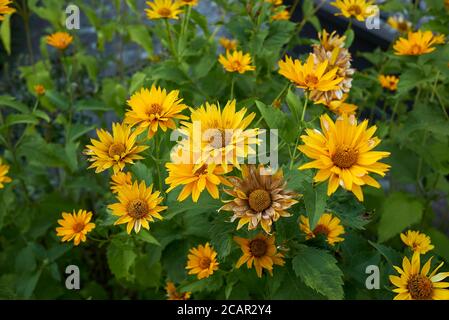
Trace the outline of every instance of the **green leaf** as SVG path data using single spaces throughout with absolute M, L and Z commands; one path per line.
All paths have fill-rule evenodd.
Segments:
M 390 265 L 400 265 L 401 259 L 401 254 L 395 250 L 391 248 L 381 244 L 375 243 L 371 241 L 368 240 L 369 244 L 371 244 L 387 261 Z
M 5 95 L 1 95 L 3 96 L 0 96 L 0 106 L 6 106 L 16 110 L 22 113 L 29 113 L 29 111 L 28 107 L 24 104 L 18 101 L 13 97 Z
M 306 209 L 306 213 L 309 219 L 310 227 L 313 229 L 316 225 L 324 211 L 325 211 L 327 199 L 328 199 L 327 192 L 327 185 L 324 183 L 319 184 L 314 187 L 309 181 L 304 180 L 302 181 L 303 193 L 303 198 Z
M 449 240 L 448 236 L 438 230 L 437 230 L 433 228 L 427 230 L 426 234 L 431 238 L 431 242 L 435 247 L 433 251 L 443 258 L 449 263 Z
M 139 24 L 137 25 L 131 25 L 127 26 L 127 30 L 131 40 L 132 41 L 143 47 L 150 57 L 153 53 L 153 49 L 152 40 L 150 35 L 145 25 Z
M 211 225 L 209 232 L 211 239 L 211 243 L 214 247 L 218 254 L 219 258 L 224 258 L 230 254 L 233 240 L 232 239 L 232 233 L 235 228 L 235 224 L 228 222 L 224 221 L 223 216 L 220 216 L 214 220 Z
M 290 89 L 287 94 L 286 97 L 286 101 L 290 111 L 295 119 L 298 121 L 300 120 L 300 115 L 302 111 L 303 107 L 303 104 L 296 94 Z
M 10 15 L 9 14 L 4 16 L 4 20 L 1 22 L 0 31 L 0 35 L 4 48 L 8 55 L 12 54 L 11 53 L 11 39 L 10 20 Z
M 384 242 L 397 235 L 404 229 L 412 225 L 420 222 L 423 214 L 423 205 L 421 201 L 409 195 L 399 192 L 390 194 L 385 200 L 381 212 L 381 216 L 378 230 L 379 242 Z
M 156 244 L 154 245 L 160 246 L 160 244 L 158 240 L 153 236 L 152 236 L 148 230 L 142 229 L 136 236 L 136 238 L 151 244 Z
M 353 30 L 352 29 L 348 29 L 345 33 L 346 38 L 345 47 L 348 48 L 351 46 L 354 40 L 355 35 Z
M 119 279 L 129 278 L 130 276 L 129 270 L 134 264 L 135 260 L 137 256 L 129 242 L 124 242 L 123 239 L 114 238 L 109 245 L 107 251 L 107 259 L 109 267 L 112 273 Z
M 33 115 L 29 114 L 11 114 L 6 117 L 4 126 L 6 127 L 18 124 L 38 124 L 39 120 Z
M 161 264 L 158 262 L 150 265 L 147 257 L 142 256 L 137 259 L 135 266 L 135 276 L 136 282 L 140 285 L 145 288 L 151 288 L 158 287 L 160 281 L 162 269 Z
M 296 275 L 301 278 L 304 283 L 315 290 L 319 293 L 324 295 L 330 299 L 343 299 L 344 295 L 343 288 L 342 272 L 337 265 L 337 260 L 330 254 L 326 251 L 303 245 L 299 245 L 297 254 L 292 261 L 292 265 Z
M 138 90 L 143 87 L 146 78 L 146 74 L 141 72 L 137 72 L 132 76 L 128 91 L 128 92 L 130 95 L 137 91 Z

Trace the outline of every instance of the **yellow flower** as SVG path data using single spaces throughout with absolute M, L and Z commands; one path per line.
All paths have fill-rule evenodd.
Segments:
M 188 107 L 182 103 L 182 99 L 178 99 L 179 91 L 175 90 L 168 92 L 164 89 L 160 88 L 153 85 L 150 90 L 143 88 L 131 96 L 127 103 L 131 108 L 126 112 L 124 122 L 133 126 L 138 125 L 138 129 L 139 133 L 148 128 L 148 138 L 153 137 L 159 127 L 165 132 L 167 128 L 176 129 L 176 125 L 173 119 L 188 119 L 187 117 L 182 115 L 181 112 Z
M 190 122 L 183 121 L 181 131 L 187 138 L 181 141 L 184 150 L 190 150 L 193 154 L 193 163 L 197 164 L 197 167 L 204 163 L 223 164 L 227 165 L 232 164 L 238 168 L 240 167 L 239 161 L 245 158 L 249 155 L 254 155 L 256 152 L 254 148 L 259 142 L 257 129 L 248 129 L 255 116 L 255 113 L 246 114 L 248 109 L 242 108 L 236 112 L 236 101 L 233 100 L 228 102 L 222 110 L 219 105 L 206 103 L 205 108 L 203 105 L 196 109 L 191 109 Z
M 335 100 L 331 101 L 326 105 L 329 109 L 331 111 L 336 114 L 340 116 L 347 115 L 347 116 L 354 115 L 358 108 L 357 105 L 348 103 L 345 102 L 348 96 L 346 93 L 341 100 Z
M 178 15 L 183 12 L 181 8 L 184 4 L 178 0 L 153 0 L 152 2 L 148 1 L 146 3 L 150 8 L 145 10 L 148 19 L 159 19 L 163 18 L 168 19 L 179 19 Z
M 162 220 L 163 218 L 159 213 L 167 208 L 166 206 L 160 206 L 159 204 L 163 201 L 163 197 L 159 197 L 160 193 L 159 191 L 152 192 L 153 185 L 146 187 L 145 182 L 141 180 L 140 185 L 136 180 L 132 186 L 124 186 L 118 190 L 117 198 L 119 202 L 109 205 L 108 208 L 112 210 L 112 214 L 120 217 L 115 221 L 114 225 L 127 224 L 127 233 L 130 234 L 133 229 L 137 234 L 143 226 L 143 228 L 149 230 L 149 222 L 154 222 L 155 218 Z
M 265 0 L 265 2 L 273 4 L 275 6 L 279 6 L 283 4 L 283 1 L 281 0 Z
M 61 241 L 64 242 L 73 240 L 75 246 L 79 245 L 81 241 L 84 242 L 86 241 L 86 234 L 93 230 L 95 228 L 95 224 L 90 221 L 92 217 L 92 212 L 80 209 L 77 214 L 73 210 L 73 214 L 64 212 L 62 214 L 63 219 L 59 219 L 58 224 L 62 226 L 56 228 L 57 236 L 62 237 Z
M 321 46 L 327 51 L 331 52 L 336 48 L 344 48 L 345 44 L 346 36 L 340 36 L 335 32 L 337 31 L 333 31 L 330 34 L 324 29 L 320 32 L 318 36 L 320 41 Z
M 198 5 L 199 0 L 181 0 L 181 4 L 183 5 L 196 6 Z
M 189 270 L 188 274 L 197 274 L 197 278 L 200 279 L 207 278 L 215 272 L 218 268 L 219 264 L 216 259 L 217 253 L 207 242 L 205 245 L 206 246 L 200 245 L 196 248 L 192 248 L 189 250 L 187 266 L 185 268 Z
M 265 232 L 270 233 L 272 225 L 275 222 L 281 217 L 289 217 L 290 215 L 286 210 L 299 201 L 293 199 L 299 195 L 287 189 L 287 184 L 284 179 L 282 170 L 272 173 L 261 165 L 242 166 L 242 178 L 236 177 L 228 178 L 232 185 L 233 189 L 224 191 L 234 197 L 218 210 L 232 211 L 234 214 L 230 221 L 239 220 L 237 230 L 248 223 L 248 230 L 254 230 L 260 224 Z
M 260 233 L 251 239 L 248 239 L 234 236 L 234 241 L 239 244 L 243 254 L 236 263 L 236 267 L 239 268 L 246 263 L 248 269 L 252 268 L 253 263 L 259 278 L 262 277 L 263 268 L 267 270 L 272 277 L 273 273 L 273 265 L 278 265 L 282 266 L 285 264 L 283 253 L 278 253 L 275 244 L 275 236 L 266 236 Z
M 46 37 L 47 44 L 56 48 L 62 50 L 66 49 L 72 42 L 73 41 L 73 37 L 69 34 L 65 32 L 56 32 Z
M 166 163 L 166 167 L 168 172 L 168 176 L 165 180 L 166 184 L 171 185 L 167 190 L 168 193 L 178 186 L 183 185 L 183 189 L 178 196 L 177 201 L 183 201 L 190 195 L 192 195 L 192 201 L 197 202 L 201 193 L 206 189 L 211 196 L 215 199 L 219 199 L 218 185 L 222 184 L 229 185 L 229 182 L 222 176 L 231 169 L 230 167 L 213 164 L 204 164 L 198 168 L 192 161 L 186 161 L 186 163 L 181 160 L 182 155 L 178 155 L 182 150 L 181 148 L 177 148 L 172 154 L 172 163 Z
M 92 145 L 87 145 L 84 153 L 90 157 L 88 161 L 93 162 L 89 168 L 96 168 L 95 172 L 98 173 L 108 169 L 112 167 L 114 172 L 122 171 L 127 163 L 134 164 L 133 160 L 143 159 L 143 157 L 137 154 L 149 148 L 148 146 L 140 145 L 136 145 L 137 131 L 131 132 L 131 128 L 125 124 L 113 123 L 112 126 L 112 135 L 105 130 L 101 129 L 97 130 L 97 135 L 100 140 L 92 139 L 91 140 Z
M 342 226 L 338 217 L 334 217 L 331 213 L 323 213 L 320 218 L 317 224 L 312 231 L 310 227 L 309 218 L 302 215 L 300 217 L 300 228 L 306 235 L 306 240 L 312 239 L 321 234 L 325 236 L 328 243 L 332 246 L 339 242 L 345 241 L 343 237 L 339 237 L 345 233 L 344 227 Z
M 255 67 L 251 65 L 251 57 L 249 53 L 243 54 L 243 52 L 234 50 L 231 54 L 230 50 L 226 52 L 226 57 L 220 54 L 219 57 L 219 61 L 227 72 L 238 72 L 241 74 L 246 73 L 244 72 L 255 70 Z
M 275 13 L 271 18 L 273 20 L 289 20 L 290 18 L 290 14 L 288 10 L 282 10 L 280 11 Z
M 122 172 L 120 171 L 112 175 L 110 183 L 111 187 L 110 187 L 113 194 L 114 192 L 114 194 L 118 193 L 121 188 L 127 186 L 132 186 L 133 182 L 132 181 L 132 176 L 130 172 Z
M 169 281 L 169 283 L 168 281 L 165 288 L 166 290 L 167 296 L 167 300 L 187 300 L 190 298 L 191 294 L 191 292 L 185 292 L 181 293 L 177 291 L 175 284 L 173 282 Z
M 379 75 L 378 79 L 382 87 L 391 91 L 396 91 L 399 80 L 399 78 L 393 75 Z
M 3 189 L 4 187 L 4 183 L 8 183 L 12 181 L 13 180 L 9 177 L 7 175 L 9 171 L 9 165 L 3 164 L 2 163 L 2 158 L 0 158 L 0 189 Z
M 33 89 L 34 89 L 35 93 L 39 96 L 41 96 L 45 94 L 45 87 L 43 85 L 39 84 L 38 84 L 36 85 L 35 85 Z
M 237 40 L 233 39 L 229 39 L 225 37 L 221 37 L 219 40 L 220 45 L 225 49 L 228 50 L 236 50 L 237 46 Z
M 398 294 L 394 298 L 394 300 L 449 300 L 449 282 L 442 282 L 445 278 L 449 277 L 449 272 L 445 272 L 437 273 L 439 269 L 443 266 L 444 262 L 441 262 L 428 276 L 431 266 L 431 257 L 421 269 L 420 256 L 419 252 L 414 252 L 411 263 L 407 257 L 403 257 L 402 270 L 400 267 L 394 266 L 395 269 L 401 276 L 390 275 L 389 278 L 391 283 L 397 287 L 392 291 Z
M 429 251 L 434 249 L 434 247 L 431 243 L 431 241 L 430 237 L 418 231 L 414 231 L 408 230 L 407 233 L 401 233 L 400 236 L 403 243 L 410 247 L 414 252 L 419 252 L 417 253 L 423 254 L 427 253 Z
M 296 86 L 305 90 L 313 90 L 326 91 L 338 89 L 338 84 L 344 79 L 341 77 L 337 77 L 338 66 L 325 73 L 329 62 L 326 60 L 321 63 L 317 64 L 314 63 L 314 55 L 310 54 L 305 64 L 302 64 L 301 60 L 296 59 L 293 61 L 290 57 L 286 56 L 285 61 L 279 61 L 279 73 L 295 84 Z
M 396 55 L 420 55 L 429 53 L 434 51 L 436 47 L 431 47 L 435 44 L 438 44 L 441 39 L 439 36 L 435 37 L 431 31 L 423 31 L 419 30 L 416 32 L 409 32 L 407 38 L 400 37 L 395 43 L 393 47 Z
M 376 137 L 373 137 L 377 127 L 373 126 L 367 129 L 368 121 L 366 120 L 359 125 L 353 116 L 343 116 L 337 119 L 335 124 L 329 116 L 325 114 L 320 117 L 321 127 L 322 131 L 310 129 L 306 129 L 307 135 L 301 135 L 302 140 L 305 144 L 297 148 L 308 157 L 315 160 L 299 167 L 300 170 L 315 168 L 319 170 L 314 178 L 315 183 L 328 180 L 328 185 L 327 194 L 330 195 L 334 193 L 339 186 L 347 190 L 352 191 L 359 200 L 363 202 L 363 195 L 361 186 L 368 185 L 379 188 L 380 184 L 368 174 L 372 172 L 384 176 L 390 166 L 382 163 L 377 162 L 381 159 L 389 156 L 390 152 L 371 151 L 382 141 Z
M 15 9 L 8 6 L 10 4 L 12 4 L 12 1 L 8 0 L 0 0 L 0 21 L 4 20 L 4 18 L 5 16 L 13 13 L 16 11 Z
M 446 36 L 443 34 L 437 34 L 439 35 L 434 35 L 434 43 L 437 44 L 444 44 L 446 41 Z
M 409 21 L 405 20 L 405 18 L 401 15 L 397 15 L 399 16 L 392 16 L 388 18 L 387 22 L 392 28 L 401 33 L 407 33 L 412 31 L 412 23 Z
M 363 21 L 367 18 L 374 15 L 378 10 L 377 6 L 373 5 L 373 1 L 359 0 L 336 0 L 336 2 L 331 3 L 331 5 L 338 8 L 341 12 L 334 15 L 339 16 L 343 16 L 347 18 L 355 17 L 359 21 Z

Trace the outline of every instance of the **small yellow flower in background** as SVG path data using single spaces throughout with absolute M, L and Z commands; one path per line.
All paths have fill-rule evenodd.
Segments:
M 12 181 L 13 180 L 9 177 L 7 175 L 9 171 L 9 165 L 3 164 L 2 163 L 2 158 L 0 158 L 0 189 L 4 188 L 4 183 L 8 183 Z
M 69 34 L 66 32 L 57 32 L 47 36 L 46 39 L 47 44 L 56 48 L 62 50 L 66 49 L 72 42 L 73 41 L 73 37 Z
M 122 172 L 120 171 L 112 175 L 110 183 L 112 193 L 118 193 L 121 188 L 124 187 L 128 186 L 132 186 L 133 182 L 132 181 L 132 176 L 130 172 Z
M 419 252 L 417 253 L 423 254 L 427 253 L 429 251 L 434 249 L 434 247 L 431 243 L 431 241 L 430 237 L 425 234 L 418 231 L 413 231 L 409 230 L 405 233 L 401 233 L 400 236 L 404 244 L 411 248 L 414 252 Z
M 281 217 L 288 217 L 291 215 L 286 210 L 299 201 L 293 198 L 300 196 L 294 192 L 287 189 L 287 184 L 284 179 L 282 169 L 270 174 L 269 169 L 262 166 L 250 165 L 241 165 L 242 178 L 236 177 L 229 177 L 228 180 L 232 185 L 233 189 L 224 191 L 235 198 L 226 202 L 219 210 L 232 211 L 233 215 L 231 221 L 239 220 L 237 230 L 248 223 L 248 230 L 254 230 L 260 224 L 265 232 L 270 234 L 272 225 L 275 222 Z
M 232 51 L 234 52 L 226 51 L 226 57 L 220 54 L 219 57 L 219 61 L 227 72 L 237 72 L 241 74 L 246 73 L 244 72 L 255 70 L 255 67 L 251 65 L 251 61 L 252 61 L 251 57 L 249 53 L 243 54 L 243 51 Z
M 341 12 L 334 15 L 339 16 L 343 16 L 347 18 L 353 17 L 359 21 L 363 21 L 367 18 L 374 15 L 378 10 L 377 6 L 373 5 L 373 1 L 359 0 L 336 0 L 336 2 L 331 3 L 331 5 L 338 8 Z
M 63 219 L 59 219 L 58 224 L 62 226 L 56 228 L 57 236 L 62 237 L 61 241 L 64 242 L 73 240 L 75 246 L 79 245 L 81 241 L 84 242 L 86 241 L 86 234 L 93 230 L 95 228 L 95 224 L 90 221 L 92 217 L 92 212 L 80 209 L 77 214 L 73 210 L 73 214 L 64 212 L 62 214 Z
M 151 1 L 147 1 L 146 3 L 150 8 L 145 10 L 148 19 L 159 19 L 163 18 L 168 19 L 179 19 L 178 15 L 183 12 L 182 7 L 184 5 L 181 1 L 177 0 L 155 0 Z
M 422 31 L 418 30 L 417 32 L 409 32 L 407 38 L 400 37 L 395 43 L 393 47 L 396 55 L 420 55 L 429 53 L 435 50 L 434 44 L 438 44 L 441 40 L 440 36 L 435 37 L 431 31 Z
M 404 16 L 400 15 L 396 15 L 394 16 L 390 16 L 387 21 L 388 25 L 397 31 L 401 33 L 407 33 L 413 31 L 412 27 L 412 23 L 404 18 Z
M 328 243 L 332 246 L 339 242 L 345 241 L 343 237 L 339 237 L 345 233 L 344 227 L 342 226 L 339 218 L 334 216 L 329 213 L 323 213 L 320 218 L 317 224 L 312 231 L 310 227 L 309 218 L 302 215 L 300 217 L 300 230 L 304 232 L 307 240 L 312 239 L 321 234 L 325 236 Z
M 143 226 L 143 228 L 149 230 L 149 222 L 154 222 L 155 218 L 162 220 L 163 218 L 159 213 L 168 207 L 158 205 L 163 201 L 163 197 L 159 197 L 160 193 L 159 191 L 152 192 L 153 186 L 146 187 L 145 182 L 141 180 L 140 185 L 136 180 L 132 186 L 124 186 L 118 190 L 117 198 L 119 202 L 109 205 L 108 208 L 112 210 L 112 214 L 120 217 L 115 221 L 114 225 L 127 224 L 127 233 L 130 234 L 133 229 L 137 234 Z
M 273 4 L 275 6 L 279 6 L 283 4 L 283 1 L 281 0 L 265 0 L 265 2 Z
M 287 10 L 282 10 L 277 12 L 273 15 L 271 17 L 272 20 L 289 20 L 290 18 L 290 12 Z
M 378 162 L 381 159 L 389 156 L 390 152 L 371 151 L 382 141 L 373 135 L 377 129 L 376 125 L 368 128 L 368 121 L 366 120 L 359 124 L 353 116 L 343 116 L 339 118 L 334 122 L 326 113 L 320 117 L 321 126 L 321 130 L 306 129 L 306 135 L 300 136 L 304 144 L 297 148 L 313 161 L 305 164 L 299 167 L 300 170 L 316 168 L 318 171 L 314 178 L 314 182 L 320 182 L 328 180 L 328 185 L 327 194 L 330 195 L 334 193 L 339 186 L 349 191 L 352 191 L 359 201 L 363 201 L 362 186 L 367 185 L 380 188 L 380 184 L 368 174 L 375 173 L 383 177 L 390 167 L 389 165 Z
M 237 48 L 237 40 L 233 39 L 229 39 L 225 37 L 221 37 L 219 40 L 220 45 L 225 49 L 230 51 L 238 49 Z
M 12 1 L 8 0 L 0 0 L 0 21 L 4 20 L 4 17 L 7 15 L 14 13 L 16 11 L 14 8 L 7 6 L 10 4 L 12 4 Z
M 173 130 L 177 128 L 174 119 L 187 119 L 189 118 L 181 114 L 182 111 L 187 108 L 187 107 L 178 96 L 180 91 L 176 90 L 168 92 L 164 89 L 153 85 L 150 90 L 143 88 L 138 92 L 134 93 L 127 102 L 131 109 L 126 112 L 124 122 L 132 126 L 138 126 L 139 133 L 148 128 L 148 137 L 152 138 L 157 131 L 159 126 L 164 132 L 169 128 Z
M 346 36 L 342 36 L 338 35 L 336 31 L 333 31 L 329 34 L 324 28 L 318 35 L 320 42 L 321 46 L 327 51 L 333 52 L 332 51 L 336 48 L 344 48 L 346 39 Z
M 198 5 L 199 0 L 180 0 L 183 5 L 196 6 Z
M 262 277 L 263 268 L 267 270 L 272 277 L 273 273 L 273 266 L 278 265 L 283 266 L 285 263 L 283 253 L 278 253 L 275 244 L 275 236 L 267 236 L 261 233 L 260 233 L 252 239 L 250 239 L 234 236 L 233 238 L 236 243 L 239 244 L 241 251 L 242 249 L 243 254 L 236 263 L 236 268 L 239 268 L 246 263 L 248 269 L 252 268 L 253 262 L 257 274 L 259 278 Z
M 183 121 L 180 130 L 187 138 L 180 142 L 184 150 L 190 150 L 193 154 L 194 162 L 189 163 L 201 164 L 205 163 L 222 164 L 226 165 L 231 164 L 238 168 L 240 167 L 238 161 L 256 153 L 255 146 L 259 143 L 258 134 L 258 129 L 248 129 L 256 115 L 254 112 L 247 115 L 247 108 L 243 107 L 236 111 L 236 100 L 232 100 L 227 102 L 224 108 L 221 108 L 219 104 L 210 104 L 206 102 L 205 106 L 202 105 L 196 109 L 191 108 L 190 122 Z M 194 141 L 197 136 L 202 141 Z
M 39 84 L 38 84 L 33 87 L 35 93 L 39 96 L 43 96 L 45 93 L 45 87 L 43 85 Z
M 403 257 L 402 269 L 397 266 L 393 266 L 400 276 L 390 275 L 389 278 L 391 283 L 397 287 L 392 291 L 398 294 L 394 298 L 394 300 L 449 300 L 449 282 L 442 282 L 445 278 L 449 277 L 449 272 L 445 272 L 437 273 L 439 269 L 443 266 L 444 262 L 442 262 L 429 274 L 432 258 L 429 259 L 421 269 L 420 256 L 419 252 L 414 252 L 411 262 L 407 257 Z
M 189 270 L 188 274 L 196 274 L 198 279 L 208 278 L 210 276 L 219 268 L 219 264 L 216 259 L 217 253 L 207 242 L 204 246 L 200 245 L 196 248 L 192 248 L 189 250 L 187 266 L 185 268 Z
M 331 101 L 327 104 L 326 105 L 329 109 L 331 111 L 336 114 L 340 116 L 346 115 L 348 116 L 353 115 L 357 112 L 358 106 L 354 104 L 346 103 L 345 101 L 349 95 L 345 94 L 341 100 L 335 100 Z
M 148 148 L 148 146 L 135 144 L 138 132 L 131 132 L 131 127 L 127 125 L 118 123 L 112 123 L 112 136 L 108 131 L 101 129 L 97 129 L 97 135 L 100 140 L 92 139 L 91 140 L 92 145 L 87 145 L 84 154 L 90 156 L 89 161 L 93 162 L 89 168 L 96 168 L 95 172 L 98 173 L 108 169 L 112 167 L 115 174 L 116 173 L 123 170 L 126 164 L 133 164 L 135 160 L 143 159 L 143 157 L 138 154 Z
M 168 281 L 165 288 L 167 295 L 167 300 L 187 300 L 190 298 L 191 294 L 191 292 L 184 292 L 182 293 L 177 291 L 176 287 L 174 283 L 170 281 Z
M 379 75 L 378 79 L 382 87 L 391 91 L 395 91 L 397 90 L 397 86 L 399 82 L 399 78 L 393 75 Z
M 168 172 L 168 176 L 165 180 L 166 184 L 171 185 L 167 190 L 168 193 L 178 186 L 183 186 L 182 190 L 178 196 L 177 201 L 184 201 L 187 197 L 191 195 L 194 202 L 197 202 L 202 192 L 206 189 L 211 196 L 215 199 L 219 198 L 218 184 L 230 185 L 223 175 L 231 170 L 230 166 L 225 166 L 213 164 L 204 164 L 199 167 L 192 162 L 194 161 L 188 161 L 191 163 L 183 163 L 177 155 L 178 152 L 182 152 L 182 149 L 178 147 L 172 154 L 171 158 L 173 162 L 165 164 Z
M 338 68 L 336 67 L 329 71 L 325 72 L 327 68 L 328 64 L 327 60 L 319 64 L 315 64 L 314 59 L 314 55 L 310 54 L 305 64 L 302 64 L 301 60 L 296 59 L 293 61 L 290 57 L 286 56 L 284 61 L 279 61 L 279 73 L 295 84 L 296 86 L 305 90 L 313 90 L 326 91 L 338 89 L 338 84 L 344 79 L 341 77 L 337 77 Z

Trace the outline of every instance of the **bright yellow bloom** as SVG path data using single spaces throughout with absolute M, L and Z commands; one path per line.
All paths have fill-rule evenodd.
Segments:
M 96 168 L 95 172 L 98 173 L 108 169 L 112 167 L 115 173 L 122 171 L 127 163 L 132 164 L 134 160 L 143 159 L 143 157 L 138 154 L 148 148 L 148 146 L 142 145 L 136 145 L 137 131 L 131 132 L 131 128 L 125 124 L 113 123 L 112 126 L 112 135 L 105 130 L 101 129 L 97 130 L 97 135 L 100 140 L 92 139 L 91 140 L 92 145 L 87 145 L 84 153 L 90 157 L 88 161 L 93 162 L 89 168 Z
M 12 4 L 12 1 L 8 0 L 0 0 L 0 21 L 4 20 L 4 17 L 7 15 L 14 13 L 16 11 L 14 8 L 7 6 L 10 4 Z
M 13 180 L 9 177 L 7 175 L 9 171 L 9 165 L 3 164 L 2 163 L 2 158 L 0 158 L 0 189 L 3 189 L 4 187 L 4 183 L 8 183 L 12 181 Z
M 176 129 L 176 125 L 173 119 L 189 119 L 180 113 L 188 107 L 182 103 L 182 99 L 178 98 L 179 92 L 178 90 L 174 90 L 167 93 L 165 89 L 160 88 L 153 85 L 150 90 L 143 88 L 131 96 L 127 103 L 131 108 L 126 112 L 124 122 L 133 126 L 138 125 L 138 129 L 139 133 L 148 128 L 148 137 L 152 138 L 157 131 L 159 126 L 164 132 L 168 129 L 166 128 Z
M 132 186 L 133 182 L 132 181 L 132 176 L 130 172 L 122 172 L 120 171 L 112 175 L 110 183 L 111 186 L 110 186 L 112 193 L 118 193 L 121 188 L 127 186 Z
M 439 36 L 435 37 L 431 31 L 422 31 L 418 30 L 417 32 L 409 32 L 407 39 L 402 37 L 398 39 L 395 43 L 393 47 L 396 55 L 420 55 L 429 53 L 434 51 L 436 47 L 431 47 L 435 44 L 438 44 L 441 39 Z
M 308 157 L 315 160 L 299 167 L 300 170 L 315 168 L 319 170 L 314 178 L 314 182 L 321 182 L 329 179 L 327 194 L 331 196 L 337 189 L 340 186 L 349 191 L 352 191 L 359 200 L 363 201 L 362 185 L 369 185 L 380 189 L 380 184 L 368 174 L 372 172 L 384 176 L 390 166 L 382 163 L 377 162 L 381 159 L 389 156 L 390 152 L 372 151 L 381 141 L 381 140 L 373 136 L 377 128 L 376 125 L 368 128 L 368 121 L 366 120 L 359 125 L 353 116 L 343 116 L 339 118 L 334 122 L 327 114 L 320 116 L 321 128 L 322 131 L 311 129 L 306 129 L 307 135 L 301 135 L 302 140 L 305 144 L 297 148 Z
M 64 242 L 73 240 L 75 246 L 79 245 L 81 241 L 84 242 L 86 241 L 86 234 L 93 230 L 95 228 L 95 224 L 90 221 L 92 217 L 92 212 L 80 209 L 77 214 L 74 210 L 72 215 L 71 213 L 62 212 L 63 219 L 59 219 L 58 224 L 62 226 L 56 228 L 57 236 L 62 237 L 61 241 Z
M 36 85 L 35 85 L 33 89 L 34 89 L 35 93 L 39 96 L 41 96 L 45 94 L 45 87 L 43 85 L 39 84 L 38 84 Z
M 329 213 L 323 213 L 312 231 L 310 227 L 309 218 L 302 215 L 300 217 L 300 228 L 306 235 L 306 240 L 312 239 L 321 234 L 325 236 L 328 243 L 332 246 L 339 242 L 345 241 L 343 237 L 339 237 L 345 233 L 344 227 L 342 226 L 339 218 L 334 216 Z
M 305 64 L 302 64 L 301 60 L 296 59 L 293 61 L 290 57 L 286 56 L 285 61 L 279 61 L 279 73 L 295 84 L 296 86 L 305 90 L 313 90 L 326 91 L 338 89 L 338 85 L 343 79 L 343 77 L 338 77 L 337 75 L 338 68 L 336 67 L 329 71 L 325 72 L 329 62 L 326 60 L 319 64 L 315 64 L 314 59 L 314 55 L 310 54 Z
M 273 273 L 273 265 L 278 265 L 283 266 L 285 263 L 283 253 L 278 253 L 275 244 L 275 236 L 267 236 L 261 233 L 260 233 L 251 239 L 234 236 L 234 241 L 239 244 L 243 254 L 236 263 L 236 267 L 239 268 L 246 263 L 248 269 L 252 268 L 253 263 L 259 278 L 262 277 L 263 268 L 267 270 L 272 277 Z
M 158 205 L 163 201 L 163 197 L 159 197 L 160 193 L 159 191 L 152 192 L 153 185 L 146 187 L 145 182 L 141 180 L 140 185 L 136 180 L 132 186 L 124 186 L 118 190 L 117 198 L 119 202 L 108 205 L 108 208 L 112 210 L 112 214 L 120 217 L 115 221 L 114 225 L 127 224 L 127 233 L 130 234 L 133 229 L 137 234 L 143 226 L 143 228 L 149 230 L 149 222 L 154 222 L 155 218 L 162 220 L 163 218 L 159 213 L 168 207 Z
M 196 6 L 198 5 L 199 0 L 180 0 L 183 5 Z
M 326 51 L 333 52 L 335 48 L 344 48 L 345 44 L 346 36 L 339 36 L 336 31 L 331 31 L 333 32 L 329 34 L 324 28 L 318 35 L 320 42 L 321 45 Z
M 382 87 L 391 91 L 396 91 L 399 80 L 399 78 L 393 75 L 379 75 L 378 79 Z
M 431 241 L 430 237 L 425 234 L 418 231 L 414 231 L 408 230 L 405 234 L 403 233 L 400 234 L 401 239 L 405 245 L 406 244 L 409 247 L 415 252 L 417 252 L 421 254 L 425 254 L 429 251 L 434 249 L 434 247 L 431 243 Z
M 409 21 L 405 20 L 405 18 L 401 15 L 397 16 L 390 16 L 387 21 L 387 22 L 392 28 L 401 33 L 407 33 L 412 31 L 412 23 Z
M 265 0 L 265 2 L 273 4 L 275 6 L 279 6 L 283 4 L 283 1 L 281 0 Z
M 336 0 L 336 2 L 331 3 L 331 5 L 338 8 L 341 12 L 334 15 L 339 16 L 343 16 L 347 18 L 353 17 L 359 21 L 363 21 L 367 18 L 374 15 L 379 10 L 377 6 L 373 5 L 373 1 L 369 0 L 368 1 L 364 0 Z
M 216 259 L 217 253 L 207 242 L 205 245 L 206 246 L 200 245 L 196 248 L 192 248 L 189 250 L 187 266 L 185 268 L 189 270 L 188 274 L 197 274 L 197 278 L 200 279 L 207 278 L 212 275 L 214 271 L 218 270 L 219 263 Z
M 445 272 L 437 273 L 439 269 L 443 266 L 444 262 L 442 262 L 428 275 L 430 270 L 432 257 L 429 259 L 421 269 L 420 256 L 419 252 L 414 252 L 411 263 L 407 257 L 403 258 L 402 268 L 395 266 L 393 266 L 400 276 L 390 275 L 389 278 L 392 284 L 398 288 L 393 289 L 393 292 L 397 293 L 393 300 L 449 300 L 449 282 L 442 282 L 445 278 L 449 277 L 449 272 Z
M 225 49 L 228 50 L 236 50 L 237 48 L 237 40 L 233 39 L 229 39 L 225 37 L 221 37 L 219 40 L 220 45 Z
M 72 42 L 73 41 L 73 37 L 69 34 L 66 32 L 56 32 L 46 37 L 47 44 L 56 48 L 62 50 L 66 49 Z
M 183 12 L 181 8 L 184 4 L 178 0 L 154 0 L 152 2 L 147 0 L 146 4 L 151 8 L 145 10 L 148 19 L 159 19 L 163 18 L 168 19 L 179 19 L 178 15 Z
M 167 300 L 187 300 L 190 298 L 191 294 L 191 292 L 184 292 L 182 293 L 177 291 L 175 284 L 173 282 L 169 281 L 169 283 L 168 281 L 165 288 L 166 290 L 167 296 Z
M 251 65 L 251 57 L 249 53 L 243 54 L 243 52 L 234 50 L 231 54 L 230 50 L 226 52 L 226 57 L 220 54 L 219 57 L 219 61 L 227 72 L 238 72 L 241 74 L 246 73 L 244 72 L 255 70 L 255 67 Z
M 277 12 L 270 18 L 273 20 L 289 20 L 290 18 L 290 12 L 287 10 L 282 10 Z
M 357 105 L 348 103 L 345 102 L 348 96 L 346 93 L 341 100 L 335 100 L 331 101 L 326 105 L 329 109 L 331 111 L 336 114 L 340 116 L 347 115 L 347 116 L 354 115 L 358 108 Z
M 226 102 L 227 103 L 223 109 L 218 105 L 206 103 L 205 108 L 203 105 L 196 109 L 191 109 L 190 122 L 183 121 L 182 126 L 180 130 L 187 138 L 182 141 L 181 144 L 185 150 L 190 150 L 193 154 L 194 163 L 198 166 L 204 163 L 223 164 L 227 165 L 232 164 L 238 168 L 240 167 L 239 162 L 248 156 L 256 154 L 255 147 L 259 142 L 257 129 L 248 129 L 255 116 L 254 112 L 246 116 L 247 109 L 243 107 L 238 111 L 236 111 L 236 100 Z

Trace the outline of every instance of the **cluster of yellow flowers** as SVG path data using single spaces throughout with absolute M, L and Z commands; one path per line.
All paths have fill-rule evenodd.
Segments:
M 403 259 L 402 268 L 394 265 L 394 269 L 399 273 L 399 276 L 394 275 L 390 275 L 389 279 L 396 288 L 392 290 L 397 294 L 394 298 L 396 300 L 449 300 L 449 282 L 442 282 L 445 278 L 449 277 L 449 272 L 438 272 L 445 262 L 441 262 L 431 273 L 431 264 L 433 257 L 429 258 L 427 262 L 421 268 L 420 255 L 432 250 L 434 247 L 431 243 L 431 239 L 426 235 L 417 231 L 408 230 L 407 233 L 400 235 L 402 241 L 412 250 L 413 254 L 410 261 L 406 256 Z

